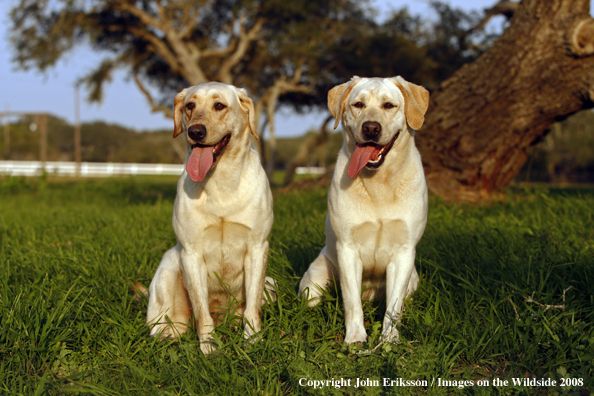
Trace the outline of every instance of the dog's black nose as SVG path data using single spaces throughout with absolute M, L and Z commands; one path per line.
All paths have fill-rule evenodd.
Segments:
M 381 131 L 381 125 L 377 122 L 372 121 L 368 121 L 363 123 L 362 127 L 362 131 L 365 136 L 373 139 L 378 137 Z
M 206 136 L 207 132 L 206 126 L 202 124 L 197 124 L 190 126 L 188 129 L 188 136 L 193 140 L 197 142 L 201 140 Z

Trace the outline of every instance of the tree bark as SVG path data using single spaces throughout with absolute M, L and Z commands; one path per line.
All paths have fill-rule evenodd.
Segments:
M 515 14 L 510 25 L 493 47 L 474 62 L 463 67 L 447 80 L 433 93 L 424 127 L 417 132 L 417 144 L 421 153 L 429 189 L 446 200 L 455 201 L 467 200 L 476 201 L 489 198 L 492 193 L 508 185 L 526 162 L 528 148 L 556 122 L 578 111 L 594 107 L 594 25 L 589 13 L 589 0 L 523 0 Z

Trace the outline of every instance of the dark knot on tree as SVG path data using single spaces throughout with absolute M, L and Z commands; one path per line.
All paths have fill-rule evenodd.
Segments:
M 582 57 L 589 56 L 594 54 L 594 18 L 587 18 L 579 21 L 573 31 L 571 39 L 571 51 L 575 54 Z

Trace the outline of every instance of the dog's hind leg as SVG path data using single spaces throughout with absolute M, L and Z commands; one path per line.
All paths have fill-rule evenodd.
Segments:
M 180 248 L 176 246 L 165 253 L 158 268 L 149 288 L 149 300 L 147 314 L 147 323 L 150 328 L 150 335 L 155 336 L 177 338 L 187 330 L 190 317 L 192 312 L 189 298 L 186 289 L 184 285 L 180 265 Z
M 337 279 L 337 275 L 334 271 L 334 265 L 330 260 L 326 252 L 327 248 L 325 246 L 319 255 L 310 265 L 299 284 L 299 298 L 308 300 L 307 305 L 310 307 L 317 305 L 320 301 L 323 294 L 323 290 L 331 286 L 335 278 Z

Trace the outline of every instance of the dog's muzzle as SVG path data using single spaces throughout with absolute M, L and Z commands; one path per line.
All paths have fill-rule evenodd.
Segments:
M 196 182 L 202 182 L 208 172 L 213 166 L 229 142 L 231 135 L 225 135 L 219 142 L 214 145 L 193 144 L 191 147 L 192 151 L 186 163 L 186 171 L 192 180 Z
M 349 177 L 356 178 L 364 167 L 375 169 L 379 168 L 383 163 L 386 156 L 394 144 L 400 133 L 400 131 L 398 131 L 389 143 L 383 146 L 368 142 L 364 143 L 358 143 L 351 157 L 347 171 Z

